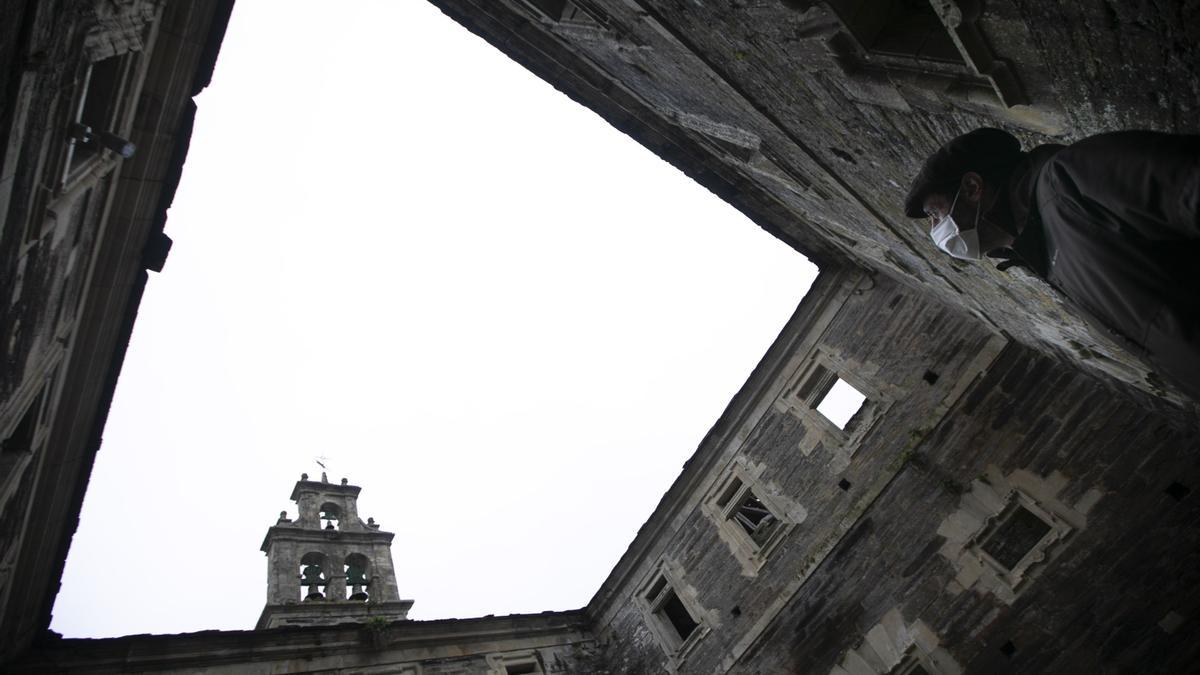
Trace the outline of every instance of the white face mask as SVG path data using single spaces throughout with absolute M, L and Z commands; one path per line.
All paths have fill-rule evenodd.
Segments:
M 951 214 L 961 191 L 960 187 L 947 214 L 934 227 L 929 234 L 937 247 L 955 258 L 966 260 L 979 260 L 981 256 L 978 234 L 978 211 L 976 219 L 976 227 L 964 232 L 960 231 Z

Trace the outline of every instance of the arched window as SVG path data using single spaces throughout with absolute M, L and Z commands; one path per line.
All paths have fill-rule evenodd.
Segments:
M 300 572 L 301 600 L 305 601 L 314 600 L 320 600 L 325 598 L 325 589 L 328 582 L 328 563 L 325 555 L 315 552 L 308 552 L 301 559 L 299 568 Z
M 324 530 L 336 530 L 340 529 L 341 510 L 335 503 L 327 502 L 321 505 L 319 512 L 320 520 Z
M 362 554 L 355 553 L 347 556 L 344 566 L 346 581 L 346 596 L 347 600 L 365 601 L 369 599 L 368 587 L 370 582 L 369 575 L 369 560 Z

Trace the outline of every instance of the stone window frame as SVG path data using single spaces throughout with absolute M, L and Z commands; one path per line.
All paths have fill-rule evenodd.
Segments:
M 942 671 L 914 644 L 903 654 L 902 659 L 895 667 L 888 671 L 888 675 L 912 675 L 919 668 L 924 671 L 927 675 L 942 675 Z
M 107 131 L 120 135 L 128 132 L 126 128 L 133 117 L 149 60 L 146 56 L 153 50 L 165 4 L 159 0 L 127 0 L 120 3 L 96 3 L 93 16 L 83 35 L 83 54 L 80 66 L 82 77 L 78 77 L 69 99 L 70 108 L 57 116 L 66 150 L 56 153 L 56 164 L 44 175 L 52 177 L 56 184 L 45 186 L 56 193 L 98 171 L 105 171 L 114 162 L 102 148 L 83 161 L 73 162 L 74 146 L 70 132 L 72 125 L 78 122 L 85 106 L 92 72 L 96 64 L 111 58 L 120 59 L 117 83 L 109 105 Z
M 56 130 L 50 150 L 42 161 L 42 181 L 31 201 L 25 235 L 26 245 L 34 245 L 52 224 L 69 217 L 68 212 L 80 185 L 93 186 L 117 164 L 116 154 L 102 147 L 80 162 L 75 160 L 75 145 L 72 130 L 83 112 L 95 64 L 113 58 L 120 60 L 116 89 L 109 104 L 107 131 L 120 135 L 126 134 L 135 112 L 149 62 L 146 57 L 155 42 L 163 4 L 144 0 L 125 3 L 124 16 L 97 16 L 94 25 L 85 32 L 83 55 L 78 64 L 78 75 L 69 91 L 64 93 L 65 104 L 58 104 L 53 114 L 52 126 Z M 102 204 L 105 198 L 97 196 L 96 202 Z
M 885 81 L 897 78 L 910 80 L 919 86 L 924 82 L 938 82 L 948 89 L 968 86 L 978 93 L 968 96 L 976 101 L 1004 110 L 1030 102 L 1008 62 L 996 57 L 977 24 L 983 10 L 981 0 L 948 0 L 930 3 L 930 8 L 961 57 L 961 63 L 950 63 L 937 59 L 883 54 L 872 49 L 872 45 L 864 43 L 861 28 L 847 13 L 846 0 L 821 0 L 821 4 L 842 28 L 830 37 L 827 47 L 847 76 Z
M 1073 530 L 1069 524 L 1041 505 L 1032 497 L 1019 489 L 1013 488 L 1005 497 L 1004 506 L 993 515 L 987 518 L 977 532 L 967 542 L 966 550 L 983 564 L 990 568 L 997 578 L 1015 594 L 1022 583 L 1028 578 L 1030 570 L 1046 560 L 1048 550 L 1058 542 L 1067 538 Z M 1018 508 L 1025 508 L 1050 528 L 1029 550 L 1025 552 L 1015 565 L 1010 569 L 987 552 L 984 547 L 1011 513 Z
M 8 425 L 0 435 L 0 444 L 13 446 L 0 449 L 0 505 L 7 497 L 8 493 L 16 489 L 17 478 L 22 474 L 27 466 L 33 463 L 48 439 L 55 397 L 58 393 L 59 359 L 55 358 L 45 365 L 38 386 L 29 389 L 22 399 L 20 394 L 13 398 L 21 403 L 12 407 L 14 414 Z M 22 440 L 14 437 L 23 433 L 27 438 Z
M 682 662 L 712 630 L 711 618 L 699 603 L 695 590 L 682 583 L 682 570 L 664 557 L 647 573 L 636 587 L 634 598 L 644 622 L 668 657 L 668 672 L 676 672 Z M 669 589 L 680 602 L 697 625 L 687 637 L 681 639 L 669 621 L 661 617 L 661 605 L 665 603 L 661 590 L 652 598 L 647 597 L 660 580 L 665 582 L 665 589 Z
M 829 670 L 829 675 L 911 675 L 918 666 L 929 675 L 961 675 L 963 669 L 940 643 L 940 636 L 920 619 L 906 621 L 898 608 L 893 608 L 880 617 L 880 621 L 866 632 L 854 646 L 843 652 L 840 661 Z
M 105 148 L 97 147 L 82 158 L 77 156 L 81 147 L 69 131 L 76 126 L 84 124 L 83 116 L 89 102 L 102 93 L 107 95 L 104 113 L 103 128 L 93 128 L 93 132 L 100 131 L 110 132 L 121 129 L 123 121 L 132 107 L 130 97 L 134 76 L 138 69 L 140 53 L 135 52 L 125 52 L 86 62 L 82 76 L 75 89 L 67 125 L 68 131 L 66 138 L 67 146 L 63 163 L 63 170 L 58 182 L 64 186 L 71 185 L 87 174 L 105 154 Z M 91 90 L 98 65 L 113 61 L 115 71 L 112 83 L 103 92 Z
M 519 666 L 533 666 L 535 670 L 526 670 L 517 672 L 533 675 L 541 675 L 547 672 L 543 665 L 541 657 L 537 650 L 526 650 L 515 652 L 495 653 L 486 655 L 485 659 L 489 669 L 486 671 L 486 675 L 511 675 L 510 667 Z
M 716 526 L 720 538 L 727 544 L 746 576 L 756 576 L 778 546 L 798 524 L 806 519 L 807 512 L 793 500 L 781 494 L 777 488 L 761 478 L 766 467 L 752 465 L 738 457 L 713 484 L 702 501 L 701 511 Z M 772 531 L 764 541 L 758 543 L 733 517 L 738 503 L 744 501 L 746 494 L 752 494 L 770 513 L 777 521 Z
M 944 539 L 938 553 L 950 562 L 956 573 L 946 589 L 955 594 L 969 590 L 993 596 L 1010 606 L 1067 547 L 1074 535 L 1088 527 L 1087 513 L 1102 499 L 1104 492 L 1096 486 L 1087 490 L 1073 489 L 1070 494 L 1082 493 L 1072 505 L 1063 500 L 1069 480 L 1057 470 L 1043 476 L 1026 469 L 1015 469 L 1007 473 L 995 465 L 987 465 L 983 473 L 971 483 L 959 498 L 959 506 L 942 520 L 935 532 Z M 982 548 L 991 527 L 1010 506 L 1014 498 L 1044 521 L 1051 520 L 1052 529 L 1010 570 L 994 561 Z
M 827 448 L 848 458 L 854 454 L 865 437 L 891 406 L 892 402 L 882 391 L 847 363 L 818 347 L 797 371 L 780 396 L 779 406 L 802 419 L 809 432 L 801 442 L 800 449 L 805 456 L 809 456 L 819 442 L 823 442 Z M 842 429 L 816 409 L 829 389 L 819 397 L 814 396 L 818 390 L 807 386 L 822 373 L 844 381 L 866 397 L 863 404 Z

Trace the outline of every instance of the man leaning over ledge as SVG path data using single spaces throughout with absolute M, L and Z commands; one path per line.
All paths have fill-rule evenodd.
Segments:
M 915 180 L 904 204 L 907 217 L 927 219 L 934 244 L 950 255 L 965 260 L 980 260 L 983 254 L 999 260 L 999 270 L 1021 264 L 1059 290 L 1095 322 L 1117 335 L 1158 372 L 1200 402 L 1200 137 L 1141 131 L 1114 132 L 1095 136 L 1070 145 L 1042 145 L 1023 153 L 1016 137 L 999 129 L 982 128 L 951 140 L 929 158 Z

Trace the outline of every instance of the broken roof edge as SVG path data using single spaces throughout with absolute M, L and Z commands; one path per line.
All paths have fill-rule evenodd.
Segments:
M 397 620 L 382 626 L 365 626 L 360 623 L 345 623 L 334 626 L 282 627 L 258 630 L 211 630 L 174 634 L 143 634 L 106 638 L 62 638 L 52 634 L 21 660 L 10 665 L 12 673 L 55 673 L 76 666 L 97 670 L 169 671 L 190 664 L 217 665 L 322 656 L 360 654 L 376 657 L 379 650 L 399 650 L 441 646 L 460 649 L 464 643 L 478 645 L 472 650 L 481 654 L 490 653 L 497 639 L 538 639 L 559 644 L 584 643 L 593 640 L 590 620 L 582 609 L 528 614 L 423 620 Z M 368 638 L 363 632 L 382 633 L 382 646 Z M 363 651 L 363 644 L 372 644 L 374 649 Z
M 598 115 L 606 122 L 740 212 L 750 221 L 818 266 L 847 264 L 849 258 L 845 254 L 818 236 L 795 226 L 797 215 L 760 187 L 730 169 L 726 162 L 687 134 L 685 130 L 597 66 L 537 30 L 522 30 L 531 24 L 527 18 L 514 12 L 508 4 L 473 0 L 427 0 L 449 18 L 567 97 Z

